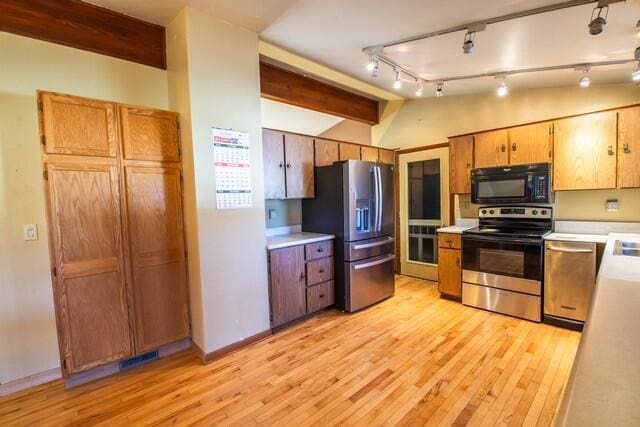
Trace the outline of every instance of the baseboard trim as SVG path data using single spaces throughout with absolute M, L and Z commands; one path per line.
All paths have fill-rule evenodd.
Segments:
M 0 397 L 4 396 L 24 390 L 53 381 L 57 380 L 62 378 L 62 373 L 60 368 L 58 367 L 36 374 L 23 378 L 18 379 L 4 384 L 0 384 Z
M 205 353 L 197 344 L 193 343 L 194 350 L 200 358 L 204 364 L 208 364 L 223 357 L 249 346 L 264 340 L 272 336 L 273 334 L 271 330 L 267 330 L 254 335 L 221 348 L 209 353 Z

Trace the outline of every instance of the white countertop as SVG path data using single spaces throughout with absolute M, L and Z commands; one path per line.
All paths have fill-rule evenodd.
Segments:
M 628 234 L 610 233 L 607 241 L 588 316 L 557 420 L 559 425 L 575 426 L 638 425 L 640 420 L 640 324 L 638 317 L 640 302 L 640 257 L 612 255 L 616 240 L 640 242 L 640 234 Z
M 599 243 L 603 244 L 607 242 L 608 236 L 599 234 L 589 234 L 567 233 L 555 232 L 545 236 L 545 240 L 558 241 L 580 242 L 589 243 Z
M 440 228 L 436 230 L 439 233 L 445 233 L 460 234 L 464 231 L 476 227 L 474 226 L 460 226 L 454 225 L 456 226 L 449 226 Z
M 267 250 L 277 249 L 322 241 L 335 239 L 335 236 L 330 234 L 315 233 L 309 232 L 296 232 L 292 233 L 270 236 L 267 237 Z

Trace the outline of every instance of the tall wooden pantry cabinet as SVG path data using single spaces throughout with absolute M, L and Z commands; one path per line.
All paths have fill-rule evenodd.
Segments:
M 65 376 L 145 352 L 190 336 L 188 296 L 182 205 L 181 155 L 178 134 L 178 115 L 174 113 L 48 92 L 38 92 L 44 185 L 47 208 L 53 288 L 62 369 Z

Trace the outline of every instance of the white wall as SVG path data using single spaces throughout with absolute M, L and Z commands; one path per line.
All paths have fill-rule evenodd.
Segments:
M 168 105 L 166 71 L 83 51 L 0 32 L 0 314 L 0 384 L 58 367 L 59 361 L 50 275 L 47 232 L 42 182 L 37 117 L 36 90 L 41 89 L 166 109 Z M 38 224 L 39 241 L 22 241 L 23 224 Z
M 202 304 L 192 315 L 195 324 L 193 340 L 204 352 L 210 352 L 269 329 L 269 318 L 261 133 L 258 42 L 258 35 L 201 13 L 191 8 L 185 8 L 167 28 L 169 80 L 171 107 L 180 112 L 184 123 L 182 135 L 185 157 L 185 201 L 186 217 L 190 223 L 186 230 L 189 244 L 189 268 L 192 298 L 200 298 L 194 305 Z M 250 132 L 253 196 L 253 208 L 227 211 L 216 209 L 214 171 L 212 166 L 213 146 L 210 140 L 211 127 L 231 128 Z

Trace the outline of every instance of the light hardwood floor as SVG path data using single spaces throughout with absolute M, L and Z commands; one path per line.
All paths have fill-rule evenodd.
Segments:
M 186 352 L 70 390 L 65 390 L 60 380 L 0 399 L 0 425 L 87 424 L 123 425 L 191 424 L 210 425 L 425 425 L 550 425 L 556 412 L 572 363 L 580 334 L 565 330 L 477 310 L 438 297 L 435 283 L 399 276 L 395 297 L 362 312 L 350 315 L 329 311 L 283 331 L 268 339 L 204 366 L 192 353 Z

